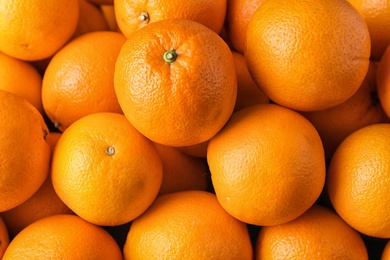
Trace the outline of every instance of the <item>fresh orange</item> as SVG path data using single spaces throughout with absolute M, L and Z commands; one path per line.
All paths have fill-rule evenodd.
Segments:
M 351 133 L 365 126 L 376 123 L 389 122 L 389 118 L 383 110 L 378 98 L 376 79 L 377 71 L 377 62 L 371 62 L 370 67 L 365 79 L 357 92 L 350 98 L 341 104 L 331 108 L 319 111 L 306 112 L 302 113 L 316 128 L 322 139 L 325 151 L 327 161 L 330 160 L 339 144 Z
M 314 205 L 301 216 L 285 224 L 261 228 L 259 234 L 256 244 L 256 260 L 279 259 L 310 259 L 314 260 L 333 259 L 355 259 L 368 260 L 368 253 L 362 238 L 358 232 L 349 226 L 335 213 L 326 207 Z
M 186 146 L 181 146 L 176 148 L 183 152 L 191 156 L 203 158 L 206 158 L 207 156 L 207 149 L 209 141 L 210 140 L 208 140 L 198 144 Z
M 270 101 L 268 97 L 264 93 L 256 84 L 253 80 L 249 72 L 246 64 L 246 60 L 243 54 L 234 51 L 232 52 L 235 64 L 237 76 L 237 98 L 234 111 L 237 111 L 241 109 L 252 105 L 264 103 L 269 103 Z
M 4 0 L 0 2 L 0 31 L 0 51 L 17 58 L 24 60 L 39 60 L 49 57 L 59 50 L 72 36 L 77 26 L 79 14 L 79 0 L 49 0 L 45 1 L 37 0 Z
M 378 64 L 377 75 L 377 79 L 376 77 L 377 82 L 378 96 L 384 110 L 389 117 L 390 117 L 390 45 L 389 45 L 382 57 L 382 58 Z
M 7 226 L 5 224 L 2 218 L 0 216 L 0 259 L 2 259 L 3 255 L 9 244 L 10 240 L 10 239 Z
M 195 21 L 206 26 L 218 34 L 221 32 L 225 19 L 227 4 L 227 0 L 188 0 L 184 1 L 178 0 L 148 1 L 138 0 L 114 0 L 114 4 L 116 19 L 119 28 L 128 39 L 134 32 L 145 26 L 157 21 L 168 19 L 187 19 Z
M 7 211 L 1 212 L 0 214 L 7 226 L 10 237 L 13 237 L 23 229 L 37 220 L 51 215 L 73 213 L 62 201 L 54 191 L 51 179 L 51 174 L 48 175 L 44 183 L 40 187 L 28 200 L 17 206 Z M 48 136 L 47 140 L 51 148 L 52 152 L 61 134 L 57 132 L 52 132 Z
M 390 239 L 385 245 L 385 246 L 381 255 L 381 260 L 390 260 Z
M 390 2 L 387 0 L 348 0 L 348 2 L 352 4 L 362 16 L 367 24 L 370 35 L 371 43 L 371 58 L 374 60 L 380 60 L 380 59 L 386 48 L 390 43 L 390 34 L 388 33 L 390 25 Z
M 104 17 L 109 28 L 109 30 L 114 31 L 119 31 L 118 25 L 116 20 L 115 9 L 113 4 L 102 4 L 104 5 L 100 5 L 100 9 Z
M 182 152 L 177 148 L 154 143 L 157 149 L 161 158 L 163 167 L 163 176 L 159 194 L 163 194 L 188 190 L 206 190 L 208 186 L 207 172 L 208 170 L 206 161 L 202 158 L 194 157 Z
M 326 109 L 340 104 L 352 96 L 358 89 L 362 83 L 369 68 L 370 46 L 370 35 L 366 24 L 362 17 L 353 6 L 346 1 L 332 0 L 300 0 L 296 1 L 282 0 L 270 0 L 263 2 L 253 15 L 247 29 L 245 55 L 249 71 L 257 84 L 273 102 L 296 110 L 309 111 Z
M 113 80 L 114 76 L 115 62 L 120 50 L 126 39 L 123 35 L 117 32 L 105 31 L 87 33 L 76 38 L 59 51 L 55 55 L 50 62 L 44 74 L 42 88 L 42 100 L 44 109 L 47 115 L 54 124 L 59 130 L 63 131 L 71 124 L 78 119 L 89 114 L 99 112 L 113 112 L 122 113 L 115 93 Z
M 319 136 L 313 125 L 300 114 L 290 109 L 274 104 L 260 104 L 243 109 L 233 114 L 226 126 L 215 136 L 210 140 L 207 152 L 207 158 L 211 174 L 212 183 L 217 197 L 223 208 L 233 216 L 244 222 L 259 226 L 265 226 L 281 224 L 289 221 L 301 215 L 315 203 L 322 191 L 325 179 L 325 167 L 324 150 Z
M 14 259 L 80 259 L 102 259 L 118 260 L 123 259 L 121 251 L 118 245 L 110 234 L 101 227 L 92 224 L 75 215 L 60 214 L 41 219 L 33 223 L 21 231 L 10 243 L 4 254 L 3 260 Z
M 157 195 L 161 185 L 163 168 L 159 154 L 154 144 L 139 133 L 128 121 L 124 115 L 115 113 L 94 113 L 78 120 L 65 130 L 55 148 L 52 161 L 52 180 L 55 191 L 62 200 L 73 212 L 92 223 L 104 226 L 117 226 L 131 221 L 145 211 L 153 201 Z
M 0 150 L 2 151 L 0 157 L 0 169 L 1 173 L 0 186 L 0 212 L 5 211 L 17 206 L 25 201 L 33 195 L 39 188 L 45 180 L 49 172 L 50 158 L 50 148 L 46 139 L 49 133 L 48 129 L 42 116 L 37 109 L 26 100 L 16 95 L 0 89 L 0 118 L 1 122 L 0 133 Z
M 390 238 L 390 214 L 388 214 L 390 205 L 390 163 L 390 123 L 384 123 L 382 124 L 373 124 L 362 128 L 352 133 L 340 144 L 332 158 L 327 174 L 326 186 L 330 201 L 338 214 L 352 227 L 358 231 L 366 235 L 379 238 Z
M 118 57 L 115 69 L 114 85 L 118 100 L 125 115 L 134 126 L 139 131 L 154 142 L 169 146 L 186 146 L 198 144 L 206 141 L 216 134 L 228 120 L 234 108 L 237 94 L 237 81 L 234 62 L 231 51 L 224 41 L 212 30 L 197 22 L 183 19 L 167 19 L 150 24 L 134 33 L 124 44 Z
M 108 31 L 109 29 L 106 19 L 99 7 L 93 4 L 87 0 L 79 0 L 79 16 L 78 23 L 72 38 L 75 38 L 86 33 L 96 31 Z
M 138 218 L 132 222 L 123 251 L 125 259 L 162 259 L 238 259 L 243 260 L 248 259 L 252 259 L 253 253 L 251 242 L 246 225 L 229 215 L 219 204 L 214 194 L 203 191 L 183 191 L 159 196 L 148 210 Z
M 226 33 L 227 38 L 231 44 L 233 49 L 239 53 L 244 54 L 245 45 L 246 41 L 246 32 L 251 18 L 254 13 L 257 9 L 265 0 L 227 0 L 227 7 L 225 23 Z
M 41 95 L 42 77 L 34 66 L 27 62 L 15 58 L 0 52 L 0 79 L 1 77 L 0 89 L 5 90 L 24 98 L 28 101 L 42 114 L 44 113 L 42 103 Z

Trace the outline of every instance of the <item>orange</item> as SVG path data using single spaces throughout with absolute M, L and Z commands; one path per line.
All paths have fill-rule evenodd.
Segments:
M 6 91 L 0 89 L 0 118 L 1 122 L 0 133 L 0 148 L 1 152 L 0 159 L 1 178 L 0 183 L 0 212 L 5 211 L 17 206 L 25 201 L 33 195 L 39 188 L 45 180 L 49 172 L 50 158 L 50 148 L 46 139 L 49 133 L 48 129 L 42 116 L 37 109 L 24 99 Z
M 327 161 L 329 161 L 338 146 L 348 135 L 364 126 L 376 123 L 389 122 L 389 119 L 383 110 L 378 98 L 376 79 L 377 71 L 377 62 L 371 62 L 369 70 L 364 81 L 356 93 L 351 97 L 341 104 L 331 108 L 319 111 L 306 112 L 302 113 L 316 128 L 322 139 L 325 150 Z
M 71 210 L 84 219 L 92 223 L 103 226 L 117 226 L 131 221 L 145 211 L 153 201 L 157 195 L 161 185 L 163 168 L 159 154 L 154 144 L 139 133 L 134 128 L 122 114 L 112 113 L 94 113 L 78 120 L 65 130 L 58 142 L 54 151 L 52 162 L 52 180 L 55 191 L 62 200 Z
M 300 0 L 296 1 L 282 0 L 272 0 L 263 2 L 253 15 L 247 29 L 245 55 L 249 71 L 256 83 L 273 102 L 295 110 L 306 111 L 323 110 L 340 104 L 352 96 L 358 89 L 362 83 L 369 68 L 370 46 L 370 36 L 366 23 L 356 9 L 346 1 L 332 0 Z
M 278 225 L 292 220 L 302 214 L 313 205 L 321 193 L 324 186 L 325 176 L 325 166 L 324 151 L 320 137 L 313 125 L 300 114 L 290 109 L 274 104 L 261 104 L 246 108 L 234 113 L 223 129 L 210 140 L 207 152 L 207 157 L 213 186 L 218 200 L 226 211 L 241 221 L 254 225 L 261 226 Z
M 244 54 L 245 45 L 246 41 L 246 32 L 251 18 L 254 13 L 257 9 L 265 0 L 227 0 L 227 7 L 225 23 L 226 33 L 227 38 L 232 45 L 232 49 L 242 54 Z
M 0 2 L 0 17 L 4 18 L 0 20 L 0 51 L 22 60 L 39 60 L 49 57 L 59 50 L 72 36 L 76 28 L 79 15 L 79 4 L 78 0 L 50 0 L 46 1 L 34 0 L 5 0 Z
M 25 61 L 20 60 L 0 52 L 0 79 L 1 77 L 0 89 L 10 92 L 24 98 L 29 102 L 42 114 L 44 113 L 42 103 L 41 95 L 42 77 L 34 66 L 29 63 Z
M 114 4 L 114 0 L 87 0 L 90 2 L 96 5 L 110 5 Z
M 119 103 L 125 115 L 138 131 L 154 142 L 169 146 L 185 146 L 194 145 L 208 140 L 218 132 L 228 120 L 234 108 L 237 92 L 237 82 L 234 61 L 229 47 L 215 32 L 203 25 L 194 21 L 182 19 L 167 19 L 150 24 L 134 33 L 124 44 L 118 56 L 115 68 L 114 84 Z
M 124 248 L 124 259 L 170 259 L 252 259 L 253 254 L 252 247 L 246 225 L 234 218 L 224 211 L 218 202 L 214 194 L 203 191 L 184 191 L 164 195 L 157 198 L 150 208 L 142 215 L 133 222 L 130 228 Z
M 110 234 L 101 227 L 92 224 L 75 215 L 60 214 L 41 219 L 33 223 L 20 232 L 11 242 L 6 250 L 3 259 L 89 259 L 108 259 L 117 260 L 122 259 L 122 254 L 118 245 Z
M 381 61 L 378 63 L 377 76 L 377 81 L 378 95 L 380 102 L 382 105 L 384 110 L 389 117 L 390 117 L 390 45 L 389 45 L 382 57 Z
M 390 43 L 390 36 L 388 32 L 388 28 L 390 27 L 390 4 L 388 0 L 348 0 L 348 2 L 352 4 L 363 17 L 367 25 L 370 34 L 371 44 L 371 58 L 374 60 L 380 60 L 380 59 L 386 48 Z
M 202 24 L 219 34 L 221 31 L 224 23 L 227 5 L 227 0 L 188 0 L 184 1 L 178 0 L 152 1 L 134 0 L 114 0 L 114 4 L 116 19 L 119 28 L 128 39 L 134 32 L 145 26 L 157 21 L 168 19 L 188 19 Z
M 210 140 L 208 140 L 198 144 L 186 146 L 181 146 L 176 148 L 178 149 L 184 153 L 188 154 L 188 155 L 196 157 L 205 158 L 207 157 L 207 149 L 209 141 Z
M 68 126 L 78 119 L 89 114 L 99 112 L 112 112 L 121 113 L 121 109 L 115 94 L 113 78 L 116 59 L 122 46 L 126 40 L 124 36 L 117 32 L 101 31 L 99 32 L 91 32 L 76 38 L 59 51 L 55 55 L 50 62 L 44 74 L 42 88 L 42 100 L 44 109 L 47 115 L 60 131 L 64 131 Z
M 100 9 L 104 17 L 109 28 L 109 30 L 114 31 L 119 31 L 118 25 L 116 20 L 115 9 L 113 4 L 102 4 L 101 6 L 100 4 Z
M 5 224 L 2 218 L 0 216 L 0 257 L 2 260 L 3 255 L 9 244 L 10 240 L 10 239 L 7 226 Z
M 330 200 L 337 213 L 352 227 L 358 231 L 366 235 L 379 238 L 390 238 L 390 215 L 387 213 L 390 206 L 390 191 L 388 188 L 390 184 L 390 123 L 384 123 L 382 124 L 375 124 L 364 127 L 350 134 L 338 147 L 330 163 L 327 175 L 326 185 Z
M 253 105 L 264 103 L 269 103 L 270 101 L 268 97 L 264 93 L 256 84 L 253 80 L 249 72 L 246 64 L 246 60 L 243 54 L 234 51 L 232 52 L 235 64 L 237 77 L 237 98 L 234 111 L 237 111 L 243 108 Z
M 390 258 L 390 239 L 385 245 L 385 246 L 381 255 L 381 260 L 389 260 Z
M 13 237 L 28 225 L 44 217 L 59 214 L 73 213 L 62 201 L 54 191 L 51 179 L 51 175 L 49 173 L 45 181 L 35 193 L 27 200 L 21 204 L 7 211 L 1 212 L 1 216 L 7 226 L 10 236 Z M 47 139 L 52 152 L 61 134 L 62 133 L 55 132 L 51 132 Z
M 180 151 L 178 148 L 174 147 L 166 146 L 155 143 L 157 149 L 161 158 L 163 167 L 163 176 L 159 194 L 163 194 L 188 190 L 206 190 L 208 186 L 207 172 L 208 170 L 207 163 L 203 158 L 194 157 Z
M 76 37 L 89 32 L 98 31 L 108 31 L 109 29 L 106 19 L 99 7 L 96 6 L 87 0 L 79 0 L 79 18 L 77 26 L 72 38 Z
M 368 253 L 362 238 L 358 232 L 346 224 L 339 216 L 329 209 L 322 206 L 314 205 L 301 216 L 285 224 L 261 228 L 259 234 L 256 244 L 256 259 L 316 259 L 320 260 L 325 259 L 355 259 L 368 260 Z

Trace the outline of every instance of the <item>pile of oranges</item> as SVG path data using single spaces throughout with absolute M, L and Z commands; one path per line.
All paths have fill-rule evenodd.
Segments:
M 4 259 L 327 259 L 390 259 L 390 1 L 384 0 L 162 0 L 158 1 L 118 0 L 1 0 L 0 5 L 0 171 L 0 256 Z

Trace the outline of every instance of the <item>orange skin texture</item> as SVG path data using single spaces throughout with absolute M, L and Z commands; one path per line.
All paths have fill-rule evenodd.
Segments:
M 157 143 L 169 146 L 186 146 L 198 144 L 206 141 L 216 134 L 228 120 L 234 109 L 237 93 L 237 81 L 234 62 L 231 51 L 224 41 L 214 32 L 205 26 L 191 20 L 177 19 L 169 19 L 153 23 L 139 30 L 125 42 L 117 59 L 115 70 L 114 84 L 117 97 L 124 114 L 135 128 L 148 138 Z M 165 52 L 173 50 L 177 53 L 176 60 L 170 64 L 164 61 L 163 56 Z
M 50 0 L 46 1 L 34 0 L 25 0 L 21 1 L 15 0 L 0 2 L 0 17 L 10 17 L 10 19 L 0 19 L 0 51 L 16 58 L 29 61 L 38 60 L 50 57 L 61 48 L 72 36 L 77 26 L 79 14 L 79 0 Z
M 362 238 L 359 233 L 346 224 L 335 212 L 325 207 L 317 205 L 313 205 L 309 210 L 299 217 L 287 223 L 280 225 L 267 227 L 263 227 L 260 231 L 256 244 L 256 260 L 265 259 L 311 259 L 315 260 L 328 259 L 353 259 L 368 260 L 368 254 Z
M 114 74 L 115 62 L 120 50 L 126 39 L 123 35 L 117 32 L 102 31 L 100 32 L 91 32 L 78 37 L 69 43 L 54 56 L 47 67 L 43 78 L 42 91 L 42 101 L 45 112 L 49 118 L 57 127 L 61 131 L 63 131 L 76 120 L 87 115 L 98 112 L 109 112 L 122 113 L 115 93 L 113 80 Z
M 131 226 L 124 247 L 124 259 L 186 259 L 190 256 L 191 259 L 211 259 L 215 258 L 224 259 L 253 259 L 253 252 L 246 225 L 234 218 L 224 211 L 218 202 L 214 194 L 203 191 L 183 191 L 164 195 L 157 198 L 150 208 L 141 216 L 134 221 Z
M 2 79 L 0 85 L 0 89 L 10 92 L 24 98 L 29 102 L 42 114 L 44 113 L 41 95 L 42 77 L 34 66 L 27 62 L 15 58 L 0 52 L 0 78 Z
M 41 219 L 33 223 L 20 232 L 12 241 L 6 250 L 3 259 L 87 259 L 106 259 L 119 260 L 123 259 L 121 251 L 118 245 L 110 234 L 101 227 L 94 225 L 75 215 L 61 214 Z
M 301 115 L 294 111 L 274 104 L 262 104 L 252 106 L 234 113 L 224 128 L 214 137 L 210 140 L 207 152 L 207 159 L 211 174 L 211 178 L 215 192 L 220 203 L 231 215 L 244 222 L 260 226 L 278 225 L 289 221 L 297 217 L 311 207 L 318 198 L 324 186 L 325 178 L 325 166 L 324 151 L 320 137 L 312 124 Z
M 377 85 L 376 81 L 377 77 L 377 62 L 371 62 L 370 67 L 365 79 L 357 92 L 350 98 L 341 104 L 325 110 L 302 113 L 316 128 L 322 139 L 325 150 L 327 161 L 330 161 L 339 144 L 351 133 L 365 126 L 377 123 L 382 123 L 389 122 L 389 118 L 384 111 L 377 97 L 372 97 L 377 95 Z
M 296 1 L 280 0 L 264 1 L 253 15 L 247 30 L 245 55 L 249 71 L 256 83 L 273 102 L 292 109 L 302 111 L 312 111 L 326 109 L 340 104 L 349 98 L 357 91 L 364 79 L 369 67 L 370 47 L 370 38 L 368 28 L 360 14 L 347 1 L 330 0 L 302 0 Z
M 366 235 L 379 238 L 390 238 L 390 218 L 388 211 L 390 204 L 390 192 L 388 188 L 390 184 L 390 124 L 384 123 L 382 124 L 375 124 L 364 127 L 356 131 L 350 135 L 340 144 L 331 160 L 327 174 L 327 191 L 331 202 L 337 213 L 352 227 L 358 231 Z
M 370 34 L 371 44 L 371 53 L 370 57 L 374 60 L 379 61 L 387 47 L 390 43 L 390 36 L 388 32 L 390 25 L 390 3 L 386 0 L 348 0 L 358 11 L 362 16 L 366 23 Z
M 128 121 L 122 114 L 101 112 L 86 116 L 72 124 L 62 135 L 55 148 L 52 161 L 52 180 L 54 189 L 63 202 L 75 213 L 88 221 L 97 225 L 110 226 L 122 225 L 131 221 L 143 213 L 153 201 L 157 195 L 161 184 L 163 171 L 162 163 L 157 150 L 153 143 L 140 134 Z
M 377 75 L 376 82 L 377 80 L 378 96 L 381 104 L 386 114 L 390 117 L 390 47 L 388 47 L 383 55 L 381 60 L 378 64 Z
M 37 109 L 24 99 L 6 91 L 0 89 L 0 117 L 2 122 L 2 126 L 0 132 L 0 145 L 2 152 L 0 156 L 0 171 L 2 175 L 0 182 L 0 211 L 5 211 L 17 206 L 25 201 L 33 195 L 40 187 L 48 175 L 50 162 L 50 149 L 49 145 L 45 139 L 49 133 L 48 129 L 42 116 Z
M 0 219 L 0 243 L 1 241 L 0 248 L 0 258 L 2 258 L 4 253 L 8 246 L 10 241 L 10 239 L 7 227 L 5 224 L 5 223 L 1 217 Z
M 384 248 L 381 256 L 381 260 L 389 260 L 390 258 L 390 239 L 386 244 Z
M 227 0 L 186 0 L 188 1 L 175 0 L 163 1 L 159 0 L 155 1 L 135 0 L 114 0 L 114 5 L 117 23 L 119 28 L 128 39 L 135 31 L 136 31 L 154 22 L 167 19 L 187 19 L 195 21 L 204 25 L 219 34 L 223 27 L 227 5 Z M 148 16 L 148 20 L 144 20 L 140 19 L 140 15 L 146 12 Z

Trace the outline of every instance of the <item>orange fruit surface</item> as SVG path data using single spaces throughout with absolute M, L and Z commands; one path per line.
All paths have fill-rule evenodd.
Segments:
M 132 222 L 124 248 L 124 259 L 199 259 L 252 259 L 253 253 L 246 225 L 229 215 L 219 204 L 214 194 L 203 191 L 183 191 L 160 196 L 145 213 Z
M 195 21 L 204 25 L 217 33 L 217 34 L 221 32 L 225 19 L 227 4 L 227 0 L 188 0 L 184 1 L 176 0 L 154 1 L 129 0 L 114 0 L 114 4 L 116 19 L 119 28 L 128 39 L 137 30 L 157 21 L 169 19 L 186 19 Z
M 42 114 L 44 113 L 43 108 L 41 95 L 42 77 L 34 66 L 29 63 L 10 56 L 0 52 L 0 76 L 1 80 L 0 85 L 0 89 L 8 91 L 21 97 L 26 99 L 30 103 Z
M 0 51 L 22 60 L 40 60 L 51 56 L 63 46 L 72 36 L 77 26 L 79 15 L 79 4 L 78 0 L 49 0 L 45 1 L 35 0 L 5 0 L 0 2 L 0 17 L 4 18 L 0 20 Z
M 112 113 L 94 113 L 78 120 L 64 131 L 55 148 L 52 160 L 52 180 L 54 189 L 58 195 L 71 210 L 84 219 L 97 225 L 110 226 L 120 225 L 129 222 L 144 212 L 154 200 L 158 193 L 162 179 L 162 163 L 158 152 L 154 144 L 139 133 L 122 114 Z
M 10 241 L 10 239 L 7 226 L 5 224 L 2 218 L 0 216 L 0 258 L 2 258 L 4 253 L 8 246 Z
M 234 61 L 229 47 L 215 32 L 203 25 L 194 21 L 182 19 L 167 19 L 167 20 L 155 22 L 137 31 L 123 45 L 116 62 L 114 81 L 115 91 L 120 105 L 125 115 L 134 127 L 148 138 L 157 143 L 169 146 L 183 146 L 194 145 L 206 141 L 216 134 L 228 120 L 234 108 L 237 94 L 237 80 Z
M 382 124 L 375 124 L 364 127 L 352 133 L 340 144 L 331 160 L 327 175 L 326 185 L 330 200 L 337 213 L 352 227 L 363 234 L 374 237 L 383 238 L 390 238 L 390 215 L 387 213 L 390 205 L 390 191 L 388 188 L 390 181 L 390 153 L 389 149 L 390 143 L 390 124 L 384 123 Z
M 0 133 L 0 168 L 1 175 L 0 184 L 0 212 L 11 209 L 22 203 L 32 196 L 40 187 L 48 175 L 50 162 L 50 148 L 46 139 L 49 132 L 42 116 L 37 109 L 24 99 L 6 91 L 0 89 L 0 118 L 1 122 Z
M 389 117 L 390 117 L 390 47 L 388 47 L 384 53 L 381 60 L 378 64 L 377 75 L 376 81 L 377 81 L 378 96 L 384 110 Z
M 390 241 L 389 239 L 385 246 L 381 255 L 381 260 L 389 260 L 390 258 Z
M 380 60 L 385 50 L 390 43 L 390 34 L 388 33 L 390 25 L 390 4 L 388 0 L 348 0 L 357 10 L 361 14 L 365 21 L 369 30 L 371 42 L 371 58 L 374 60 Z
M 43 218 L 33 223 L 20 232 L 11 242 L 4 254 L 3 259 L 96 259 L 107 259 L 118 260 L 122 259 L 122 254 L 120 249 L 113 238 L 101 227 L 92 224 L 75 215 L 62 214 Z
M 27 200 L 21 204 L 9 210 L 1 212 L 0 215 L 6 224 L 9 234 L 12 238 L 23 229 L 30 224 L 41 218 L 58 214 L 70 214 L 72 212 L 57 195 L 54 190 L 51 179 L 51 173 L 49 173 L 45 181 L 35 193 Z M 47 140 L 50 146 L 52 153 L 61 133 L 56 132 L 51 132 L 48 136 Z
M 314 205 L 299 217 L 285 224 L 265 227 L 260 230 L 256 245 L 256 259 L 314 259 L 355 259 L 368 260 L 367 250 L 360 234 L 349 226 L 334 212 L 323 206 Z
M 370 46 L 370 35 L 365 21 L 353 6 L 346 1 L 332 0 L 301 0 L 297 1 L 279 0 L 270 0 L 261 4 L 252 17 L 247 29 L 245 55 L 249 70 L 255 82 L 273 102 L 299 111 L 310 111 L 326 109 L 342 103 L 354 94 L 362 83 L 369 68 Z
M 224 128 L 210 140 L 207 152 L 207 159 L 211 174 L 211 179 L 218 200 L 224 209 L 239 220 L 251 224 L 261 226 L 278 225 L 292 220 L 302 214 L 313 205 L 318 198 L 323 188 L 325 180 L 325 164 L 324 151 L 320 137 L 313 125 L 300 114 L 290 109 L 273 104 L 261 104 L 246 108 L 234 113 Z
M 45 112 L 50 119 L 59 130 L 63 131 L 76 120 L 87 115 L 98 112 L 113 112 L 120 113 L 122 112 L 115 93 L 113 79 L 116 59 L 122 46 L 126 40 L 124 36 L 117 32 L 102 31 L 98 32 L 92 32 L 79 36 L 55 54 L 45 71 L 42 86 L 42 101 Z

